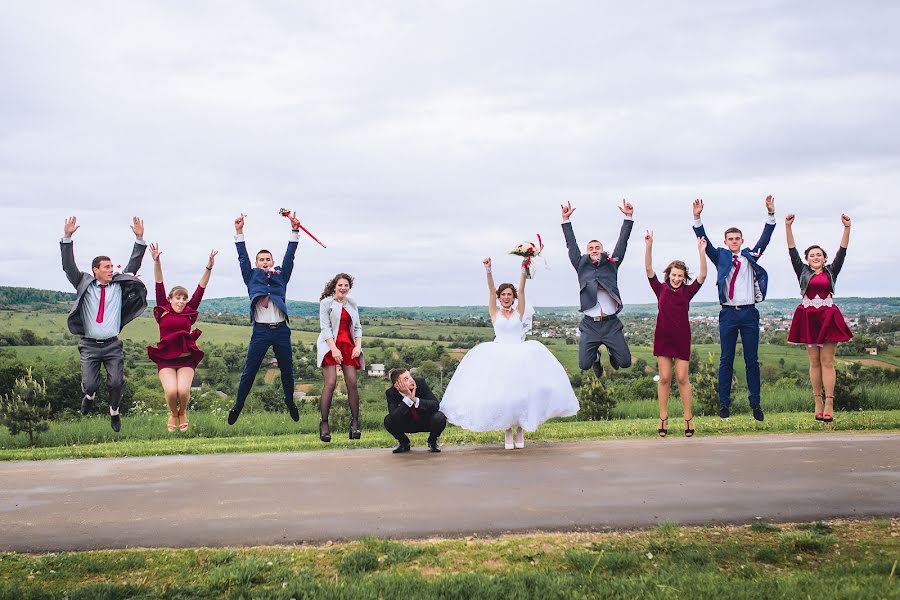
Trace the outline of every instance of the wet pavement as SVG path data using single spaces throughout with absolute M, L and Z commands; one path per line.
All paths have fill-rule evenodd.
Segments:
M 900 434 L 776 435 L 654 439 L 527 444 L 524 450 L 505 451 L 501 446 L 447 447 L 438 455 L 419 445 L 410 453 L 395 456 L 387 449 L 292 453 L 153 457 L 0 463 L 0 550 L 31 552 L 132 547 L 186 547 L 302 543 L 372 536 L 404 538 L 557 530 L 593 530 L 652 526 L 663 521 L 684 524 L 746 523 L 761 518 L 770 521 L 805 521 L 836 517 L 897 516 L 900 512 Z

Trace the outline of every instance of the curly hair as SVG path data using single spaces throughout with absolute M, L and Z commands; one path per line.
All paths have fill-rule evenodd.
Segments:
M 353 277 L 345 273 L 338 273 L 326 283 L 321 296 L 320 295 L 320 300 L 324 299 L 334 294 L 337 283 L 340 279 L 344 279 L 349 282 L 349 287 L 352 289 L 354 281 Z
M 517 291 L 514 285 L 510 283 L 503 283 L 499 285 L 496 291 L 497 298 L 499 299 L 501 293 L 507 289 L 511 289 L 513 294 L 513 298 L 517 300 L 518 296 Z
M 687 265 L 681 260 L 675 260 L 668 265 L 664 271 L 664 281 L 669 283 L 669 279 L 670 273 L 673 268 L 681 270 L 684 272 L 684 279 L 685 283 L 690 283 L 691 279 Z

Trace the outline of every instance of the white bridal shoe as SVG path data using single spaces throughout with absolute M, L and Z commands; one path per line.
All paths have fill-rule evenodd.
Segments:
M 512 428 L 508 428 L 505 433 L 505 449 L 510 450 L 514 448 L 513 435 Z
M 524 430 L 519 426 L 516 433 L 514 447 L 518 449 L 524 449 L 525 444 L 524 441 Z

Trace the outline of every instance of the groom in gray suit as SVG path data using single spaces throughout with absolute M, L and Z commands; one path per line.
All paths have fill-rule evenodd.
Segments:
M 67 318 L 68 327 L 71 333 L 80 336 L 78 346 L 81 362 L 83 399 L 81 409 L 82 415 L 89 412 L 100 383 L 100 364 L 104 365 L 107 373 L 111 426 L 114 431 L 120 431 L 121 425 L 119 406 L 124 390 L 124 361 L 122 343 L 117 337 L 124 326 L 143 312 L 147 306 L 147 291 L 143 282 L 135 276 L 141 265 L 146 246 L 143 222 L 134 216 L 131 227 L 136 239 L 124 273 L 115 273 L 110 256 L 97 256 L 92 260 L 92 273 L 81 272 L 75 264 L 72 236 L 79 227 L 74 216 L 66 220 L 60 246 L 63 270 L 76 291 L 76 298 Z
M 623 307 L 618 287 L 617 272 L 626 251 L 629 236 L 633 227 L 633 206 L 624 200 L 619 210 L 625 215 L 617 243 L 611 255 L 605 252 L 599 240 L 591 240 L 587 245 L 587 254 L 581 254 L 569 219 L 575 209 L 568 203 L 562 206 L 562 226 L 570 260 L 577 273 L 580 286 L 580 311 L 585 315 L 579 326 L 579 366 L 582 371 L 592 367 L 597 377 L 602 377 L 603 370 L 600 361 L 600 346 L 605 344 L 610 355 L 610 364 L 616 369 L 630 366 L 632 361 L 631 354 L 624 336 L 623 326 L 617 315 Z

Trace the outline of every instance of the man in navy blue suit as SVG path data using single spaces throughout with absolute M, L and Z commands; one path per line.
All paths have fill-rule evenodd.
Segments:
M 299 421 L 299 411 L 293 399 L 294 387 L 292 352 L 286 296 L 286 286 L 290 279 L 294 264 L 294 258 L 299 242 L 299 222 L 294 215 L 290 217 L 292 232 L 281 266 L 276 268 L 271 251 L 263 249 L 256 253 L 255 267 L 251 265 L 243 234 L 244 214 L 234 220 L 236 247 L 243 280 L 247 286 L 250 303 L 250 315 L 253 329 L 242 374 L 238 388 L 236 402 L 227 415 L 230 426 L 237 421 L 268 347 L 273 347 L 280 371 L 285 403 L 293 420 Z
M 718 248 L 708 243 L 706 253 L 717 269 L 717 285 L 720 305 L 719 326 L 721 355 L 718 373 L 719 416 L 724 419 L 729 418 L 733 375 L 733 368 L 738 334 L 741 338 L 750 403 L 754 419 L 763 422 L 764 416 L 760 403 L 760 371 L 758 359 L 759 333 L 759 313 L 755 305 L 766 298 L 768 275 L 758 262 L 767 246 L 775 227 L 774 196 L 768 195 L 765 200 L 768 216 L 762 235 L 753 248 L 741 248 L 743 241 L 742 233 L 736 226 L 725 230 L 725 248 Z M 700 218 L 704 206 L 701 198 L 693 201 L 694 231 L 695 235 L 709 240 Z

